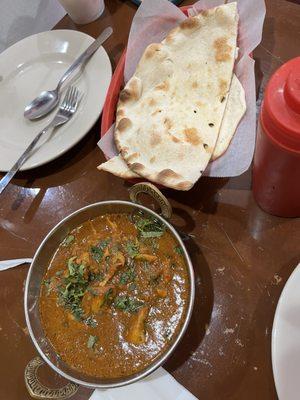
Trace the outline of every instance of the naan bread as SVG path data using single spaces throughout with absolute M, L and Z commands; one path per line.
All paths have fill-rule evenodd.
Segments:
M 114 175 L 124 179 L 129 179 L 140 178 L 140 176 L 132 171 L 121 156 L 122 155 L 119 155 L 114 157 L 103 163 L 97 167 L 100 170 L 102 170 L 113 174 Z
M 211 161 L 212 161 L 223 155 L 229 146 L 238 125 L 244 114 L 246 110 L 245 92 L 240 82 L 234 73 L 232 79 L 232 80 L 224 115 L 220 131 L 218 138 L 212 157 Z
M 215 147 L 223 117 L 232 76 L 237 36 L 237 14 L 236 3 L 231 3 L 203 12 L 196 16 L 187 19 L 169 33 L 165 40 L 159 44 L 152 44 L 146 48 L 135 73 L 121 93 L 117 111 L 115 141 L 119 151 L 131 170 L 143 177 L 166 186 L 181 190 L 188 190 L 198 180 L 210 159 Z
M 223 155 L 229 146 L 238 125 L 246 110 L 245 92 L 241 84 L 234 73 L 233 76 L 224 115 L 222 122 L 220 131 L 214 151 L 212 155 L 211 161 Z M 124 179 L 132 179 L 140 177 L 140 176 L 131 170 L 120 154 L 103 163 L 97 168 L 100 170 L 104 170 Z

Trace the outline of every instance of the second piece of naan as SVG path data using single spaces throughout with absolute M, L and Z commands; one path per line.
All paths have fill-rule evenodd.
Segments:
M 218 138 L 211 160 L 212 161 L 218 158 L 224 154 L 228 148 L 236 130 L 239 123 L 245 113 L 246 109 L 246 105 L 245 94 L 243 87 L 238 79 L 234 73 L 232 79 L 232 80 L 224 115 L 220 131 Z
M 241 84 L 234 73 L 231 84 L 226 107 L 219 134 L 216 145 L 211 158 L 211 161 L 223 155 L 229 146 L 238 125 L 246 110 L 245 92 Z M 124 160 L 121 155 L 119 155 L 112 158 L 106 162 L 101 164 L 97 169 L 106 171 L 124 179 L 130 179 L 139 178 L 140 176 L 131 170 Z

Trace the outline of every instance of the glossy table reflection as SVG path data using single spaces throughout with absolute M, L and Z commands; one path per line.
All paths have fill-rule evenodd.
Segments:
M 187 243 L 193 261 L 197 279 L 197 296 L 192 320 L 185 338 L 165 367 L 175 378 L 200 399 L 268 400 L 277 398 L 272 375 L 270 343 L 273 317 L 278 299 L 285 282 L 300 259 L 300 220 L 273 217 L 262 212 L 255 203 L 251 191 L 251 169 L 240 177 L 229 179 L 216 179 L 202 178 L 189 193 L 179 193 L 169 190 L 165 192 L 174 207 L 173 223 L 182 230 L 193 234 L 195 239 Z M 0 198 L 0 259 L 31 257 L 42 239 L 51 228 L 65 216 L 78 208 L 93 202 L 109 199 L 128 199 L 127 185 L 122 180 L 96 170 L 96 166 L 104 159 L 96 145 L 99 134 L 99 121 L 81 142 L 60 159 L 31 172 L 19 174 Z M 0 398 L 10 400 L 29 399 L 23 380 L 24 366 L 36 353 L 28 335 L 23 312 L 23 295 L 24 283 L 28 267 L 24 266 L 0 273 L 0 351 L 1 355 L 0 372 Z M 300 45 L 300 5 L 282 0 L 268 0 L 266 18 L 262 43 L 255 52 L 257 87 L 263 87 L 271 73 L 284 62 L 298 54 Z M 77 29 L 96 37 L 105 26 L 112 25 L 115 34 L 104 44 L 114 68 L 126 44 L 131 20 L 137 8 L 130 1 L 107 0 L 105 14 L 98 20 L 86 26 L 77 26 L 66 16 L 55 28 Z M 61 382 L 45 367 L 43 379 L 48 383 Z M 82 389 L 74 399 L 88 399 L 90 391 Z M 191 0 L 182 4 L 192 4 Z

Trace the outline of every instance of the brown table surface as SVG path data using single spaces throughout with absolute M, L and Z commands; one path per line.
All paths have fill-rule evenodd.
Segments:
M 169 190 L 166 194 L 175 209 L 174 224 L 195 236 L 195 243 L 187 243 L 192 259 L 197 279 L 196 301 L 192 319 L 185 337 L 165 366 L 172 375 L 198 398 L 206 400 L 241 399 L 276 399 L 271 362 L 271 335 L 273 318 L 278 298 L 287 279 L 300 260 L 300 219 L 285 219 L 271 216 L 263 212 L 254 202 L 251 190 L 251 168 L 241 176 L 229 179 L 216 179 L 202 178 L 190 192 L 181 193 Z M 104 158 L 96 145 L 99 135 L 99 121 L 80 143 L 61 158 L 36 170 L 19 174 L 3 194 L 0 201 L 0 259 L 32 257 L 41 240 L 54 225 L 71 212 L 90 203 L 110 199 L 128 199 L 127 185 L 120 179 L 97 171 L 96 167 Z M 23 307 L 24 283 L 29 266 L 22 266 L 1 273 L 0 286 L 0 398 L 10 400 L 28 399 L 23 378 L 25 364 L 37 353 L 29 337 L 24 318 Z M 255 52 L 257 84 L 265 83 L 272 72 L 284 62 L 298 54 L 300 46 L 300 6 L 284 0 L 268 0 L 262 43 Z M 96 37 L 105 26 L 113 25 L 114 35 L 104 44 L 114 68 L 127 42 L 129 29 L 136 7 L 128 1 L 107 0 L 105 13 L 99 20 L 84 26 L 77 26 L 66 16 L 55 28 L 80 30 Z M 82 389 L 73 399 L 88 399 L 89 390 Z M 46 369 L 43 378 L 52 383 L 52 370 Z M 192 4 L 191 0 L 182 4 Z

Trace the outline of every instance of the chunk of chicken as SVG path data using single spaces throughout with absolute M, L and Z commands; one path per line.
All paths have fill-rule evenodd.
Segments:
M 135 256 L 135 260 L 140 261 L 144 261 L 153 262 L 157 260 L 157 256 L 143 253 L 141 253 Z
M 117 230 L 117 224 L 115 222 L 111 221 L 109 217 L 107 217 L 107 221 L 109 225 L 112 229 L 113 230 Z
M 81 327 L 81 322 L 77 320 L 75 316 L 70 312 L 68 312 L 66 316 L 66 320 L 64 321 L 67 323 L 67 327 L 70 324 L 74 325 L 72 326 L 77 326 L 78 328 Z
M 146 339 L 145 324 L 146 318 L 148 317 L 149 311 L 149 307 L 145 306 L 145 307 L 140 308 L 137 314 L 133 316 L 128 330 L 127 339 L 130 343 L 132 343 L 136 345 L 139 345 L 144 343 Z
M 83 296 L 81 305 L 85 315 L 96 314 L 100 311 L 100 308 L 104 305 L 106 298 L 106 296 L 109 290 L 113 290 L 113 286 L 112 285 L 108 285 L 104 287 L 100 286 L 100 282 L 98 282 L 91 286 L 91 291 L 87 291 Z
M 158 296 L 162 298 L 166 298 L 167 296 L 167 289 L 163 287 L 157 287 L 156 290 Z
M 122 268 L 125 264 L 125 259 L 124 255 L 120 252 L 118 251 L 117 253 L 113 255 L 111 259 L 111 263 L 109 267 L 108 271 L 104 278 L 104 279 L 100 284 L 101 286 L 105 286 L 109 280 L 113 278 L 118 269 Z
M 118 251 L 112 256 L 111 262 L 112 260 L 112 264 L 114 264 L 119 268 L 124 266 L 125 262 L 125 258 L 122 252 Z

